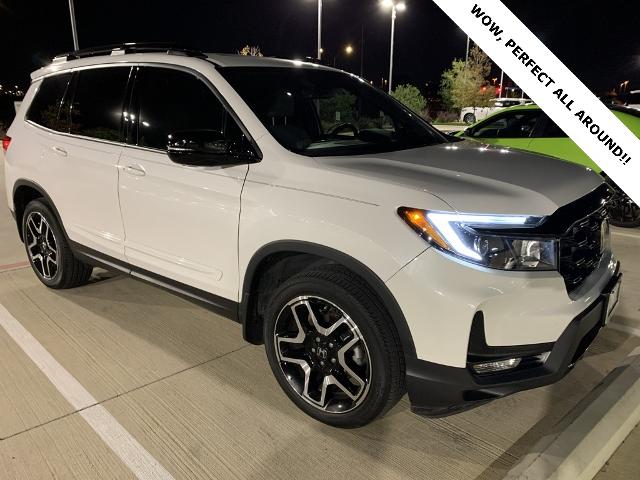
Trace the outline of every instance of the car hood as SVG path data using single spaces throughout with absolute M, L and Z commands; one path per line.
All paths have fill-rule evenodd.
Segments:
M 317 158 L 316 160 L 326 167 L 346 174 L 373 179 L 424 192 L 438 197 L 458 212 L 512 214 L 550 215 L 559 208 L 584 196 L 602 184 L 603 178 L 582 166 L 548 157 L 505 148 L 499 148 L 470 141 L 463 141 L 415 149 L 366 156 Z M 401 199 L 388 199 L 381 190 L 379 204 Z M 422 205 L 406 205 L 420 208 Z

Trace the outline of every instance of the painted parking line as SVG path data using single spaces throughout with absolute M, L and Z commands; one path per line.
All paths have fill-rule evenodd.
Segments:
M 30 262 L 26 261 L 21 261 L 23 262 L 11 263 L 13 264 L 0 265 L 0 273 L 8 271 L 16 270 L 28 267 Z
M 172 475 L 101 405 L 97 401 L 20 323 L 4 306 L 0 303 L 0 325 L 34 363 L 45 375 L 61 394 L 79 413 L 82 417 L 107 445 L 133 473 L 139 480 L 173 480 Z

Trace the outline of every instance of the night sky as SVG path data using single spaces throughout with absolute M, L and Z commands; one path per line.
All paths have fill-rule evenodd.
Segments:
M 82 48 L 128 41 L 169 41 L 196 46 L 206 51 L 234 52 L 247 44 L 260 46 L 265 55 L 293 58 L 315 55 L 317 0 L 282 0 L 260 1 L 239 0 L 181 1 L 159 0 L 75 0 L 80 43 Z M 561 58 L 574 73 L 596 92 L 609 91 L 626 79 L 631 81 L 630 88 L 640 88 L 640 6 L 637 1 L 613 0 L 602 2 L 579 0 L 505 0 L 506 4 Z M 27 85 L 29 72 L 47 63 L 57 53 L 73 50 L 67 0 L 0 0 L 0 34 L 2 54 L 0 81 Z M 411 82 L 423 88 L 427 82 L 436 90 L 440 75 L 454 57 L 464 57 L 467 38 L 431 0 L 406 0 L 408 10 L 398 15 L 395 82 Z M 350 43 L 356 49 L 350 60 L 341 53 L 337 60 L 338 67 L 359 73 L 361 29 L 365 28 L 364 75 L 378 84 L 387 74 L 389 48 L 390 14 L 379 7 L 377 0 L 324 0 L 324 46 L 331 63 L 334 53 Z

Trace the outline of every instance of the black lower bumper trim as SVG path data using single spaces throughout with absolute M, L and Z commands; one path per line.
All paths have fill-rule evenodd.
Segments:
M 529 368 L 488 375 L 477 375 L 469 369 L 446 366 L 416 359 L 407 359 L 407 387 L 412 409 L 415 413 L 428 416 L 445 416 L 475 407 L 494 399 L 525 390 L 535 388 L 553 383 L 564 377 L 571 369 L 576 361 L 582 357 L 601 329 L 607 309 L 608 293 L 619 280 L 621 275 L 616 273 L 602 295 L 570 323 L 557 341 L 551 344 L 543 344 L 550 348 L 550 355 L 544 364 L 534 365 Z M 510 347 L 509 352 L 514 358 L 531 354 L 531 346 L 526 346 L 520 353 L 517 347 Z

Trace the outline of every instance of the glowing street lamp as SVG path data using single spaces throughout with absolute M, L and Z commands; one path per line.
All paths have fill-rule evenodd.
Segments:
M 395 31 L 395 24 L 397 13 L 406 10 L 406 5 L 403 1 L 389 0 L 381 0 L 380 5 L 384 8 L 391 9 L 391 37 L 390 60 L 389 75 L 388 90 L 390 94 L 392 92 L 393 70 L 394 51 Z

